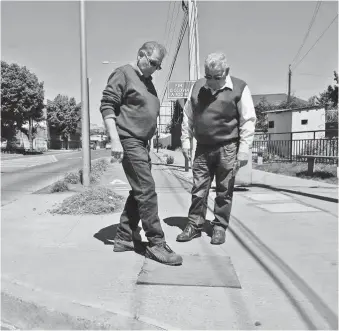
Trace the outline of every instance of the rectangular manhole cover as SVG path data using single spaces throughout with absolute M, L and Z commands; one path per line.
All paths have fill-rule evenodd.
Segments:
M 209 287 L 218 287 L 241 288 L 238 278 L 232 263 L 230 257 L 226 256 L 220 256 L 216 255 L 210 256 L 188 255 L 183 255 L 183 264 L 180 266 L 167 266 L 146 258 L 143 266 L 137 280 L 137 284 L 148 285 L 194 286 Z
M 272 203 L 268 204 L 259 204 L 256 206 L 272 213 L 285 213 L 304 212 L 320 212 L 321 210 L 308 206 L 298 203 Z

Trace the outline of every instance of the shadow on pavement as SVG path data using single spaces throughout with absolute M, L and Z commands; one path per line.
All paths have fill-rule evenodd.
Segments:
M 338 200 L 339 199 L 326 196 L 317 195 L 317 194 L 308 193 L 300 191 L 289 189 L 279 188 L 264 184 L 252 184 L 249 186 L 253 187 L 257 187 L 269 189 L 274 191 L 291 193 L 294 194 L 304 196 L 321 200 L 325 201 L 330 202 L 338 203 Z
M 166 166 L 170 168 L 184 169 L 183 170 L 185 169 L 185 166 L 177 165 L 173 164 L 169 164 L 154 162 L 152 162 L 152 165 Z
M 114 224 L 114 225 L 109 226 L 102 229 L 95 233 L 93 237 L 101 241 L 106 245 L 114 245 L 114 239 L 116 235 L 118 224 Z
M 185 228 L 188 222 L 188 218 L 187 217 L 183 217 L 177 216 L 179 217 L 169 217 L 162 220 L 168 225 L 171 226 L 175 226 L 182 230 L 182 232 Z M 212 237 L 213 232 L 213 228 L 211 224 L 211 221 L 207 220 L 206 221 L 203 227 L 202 231 L 206 233 L 209 237 Z

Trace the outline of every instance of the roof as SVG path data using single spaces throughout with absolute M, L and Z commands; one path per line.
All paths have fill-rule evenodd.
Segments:
M 280 109 L 265 111 L 262 113 L 276 113 L 291 112 L 307 110 L 320 109 L 324 109 L 324 107 L 320 106 L 308 106 L 306 107 L 302 107 L 286 109 Z
M 254 106 L 257 106 L 263 97 L 264 98 L 265 98 L 268 103 L 274 105 L 278 105 L 283 102 L 286 102 L 288 97 L 289 96 L 285 93 L 279 93 L 275 94 L 262 94 L 252 95 Z M 307 104 L 307 101 L 294 97 L 296 100 L 302 104 Z

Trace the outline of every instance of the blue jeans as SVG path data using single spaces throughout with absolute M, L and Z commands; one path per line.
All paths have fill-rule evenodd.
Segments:
M 192 200 L 188 217 L 190 222 L 188 223 L 201 230 L 206 218 L 208 195 L 214 175 L 216 180 L 216 196 L 214 206 L 214 214 L 215 218 L 212 223 L 212 225 L 221 227 L 227 229 L 229 222 L 231 211 L 235 177 L 237 170 L 237 163 L 238 141 L 232 141 L 220 146 L 215 146 L 197 145 L 196 151 L 193 164 L 193 177 Z
M 155 191 L 155 185 L 151 171 L 151 160 L 147 146 L 147 142 L 142 141 L 134 138 L 121 139 L 124 152 L 124 156 L 122 162 L 123 169 L 131 187 L 131 190 L 127 199 L 124 209 L 120 218 L 120 223 L 117 230 L 116 238 L 128 241 L 132 241 L 132 231 L 137 230 L 140 219 L 146 236 L 151 244 L 155 244 L 160 243 L 165 241 L 164 235 L 158 214 L 158 206 L 157 195 Z

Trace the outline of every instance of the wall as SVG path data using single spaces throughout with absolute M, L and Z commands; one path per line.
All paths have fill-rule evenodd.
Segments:
M 269 137 L 269 141 L 267 147 L 267 152 L 273 156 L 289 158 L 291 153 L 291 145 L 289 141 L 291 139 L 291 135 L 289 133 L 283 134 L 277 134 L 284 132 L 291 132 L 292 120 L 292 111 L 285 111 L 287 112 L 272 113 L 268 113 L 268 121 L 274 121 L 274 128 L 268 128 Z
M 308 131 L 325 130 L 325 109 L 323 108 L 321 109 L 311 109 L 307 110 L 295 111 L 292 114 L 292 132 L 301 131 Z M 293 140 L 304 139 L 314 139 L 314 135 L 313 131 L 308 133 L 299 133 L 293 134 Z M 325 132 L 323 133 L 317 133 L 316 136 L 317 139 L 325 137 Z M 306 125 L 301 125 L 301 120 L 305 120 L 304 119 L 309 121 Z

